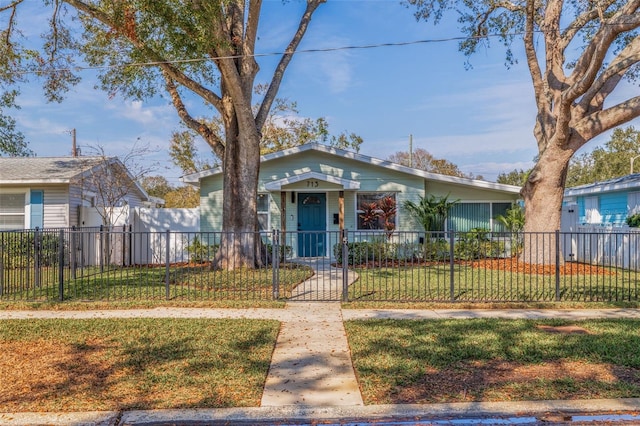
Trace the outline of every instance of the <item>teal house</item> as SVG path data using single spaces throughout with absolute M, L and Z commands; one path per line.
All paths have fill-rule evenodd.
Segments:
M 285 232 L 334 233 L 341 231 L 366 231 L 368 235 L 378 233 L 382 236 L 405 231 L 422 231 L 420 224 L 401 207 L 405 200 L 419 201 L 420 197 L 432 195 L 460 201 L 452 210 L 446 228 L 461 232 L 478 227 L 500 231 L 495 217 L 503 213 L 520 198 L 519 187 L 431 173 L 356 153 L 319 144 L 312 143 L 265 155 L 261 159 L 259 178 L 258 210 L 260 230 L 277 229 Z M 223 191 L 223 176 L 220 167 L 182 177 L 184 182 L 200 186 L 201 232 L 222 231 L 221 211 Z M 318 249 L 307 251 L 308 255 L 328 255 L 328 244 L 320 244 Z M 292 244 L 301 256 L 302 247 Z
M 566 210 L 576 214 L 575 221 L 579 224 L 584 224 L 608 226 L 622 226 L 626 224 L 626 217 L 640 212 L 640 172 L 601 182 L 597 182 L 566 189 L 564 195 L 563 206 L 563 216 Z

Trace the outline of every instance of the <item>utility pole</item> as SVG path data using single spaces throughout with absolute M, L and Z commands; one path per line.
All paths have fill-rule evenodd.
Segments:
M 71 131 L 72 141 L 72 157 L 78 157 L 77 147 L 76 142 L 76 130 L 74 127 Z
M 413 168 L 413 137 L 411 133 L 409 136 L 409 163 L 411 168 Z

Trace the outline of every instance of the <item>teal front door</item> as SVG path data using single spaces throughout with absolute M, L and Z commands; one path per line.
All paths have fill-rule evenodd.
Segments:
M 316 257 L 325 255 L 326 225 L 326 194 L 322 193 L 298 193 L 298 257 Z

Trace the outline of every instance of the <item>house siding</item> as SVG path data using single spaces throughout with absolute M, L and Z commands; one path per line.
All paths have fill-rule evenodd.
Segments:
M 598 194 L 577 197 L 578 215 L 578 221 L 583 224 L 587 223 L 585 198 L 594 197 L 598 199 L 598 210 L 602 218 L 602 225 L 613 225 L 617 226 L 625 224 L 628 211 L 628 192 L 618 192 Z
M 71 223 L 70 219 L 71 215 L 70 214 L 68 190 L 66 185 L 61 186 L 49 187 L 43 187 L 44 193 L 44 228 L 57 228 L 73 226 L 76 223 Z
M 286 208 L 285 226 L 287 231 L 296 231 L 298 227 L 297 195 L 292 203 L 292 193 L 318 192 L 327 194 L 327 231 L 339 231 L 339 224 L 333 224 L 333 215 L 339 212 L 339 191 L 344 191 L 344 225 L 346 230 L 357 230 L 357 197 L 358 193 L 387 192 L 396 194 L 397 207 L 396 222 L 398 231 L 413 231 L 421 228 L 416 220 L 402 207 L 407 199 L 417 203 L 424 194 L 442 197 L 448 195 L 451 201 L 458 200 L 465 202 L 504 202 L 511 203 L 518 199 L 518 194 L 448 182 L 434 182 L 419 176 L 327 153 L 311 150 L 280 157 L 261 164 L 258 189 L 258 193 L 269 193 L 265 186 L 270 183 L 312 172 L 358 182 L 360 186 L 359 190 L 344 189 L 342 185 L 329 181 L 309 179 L 282 185 Z M 220 231 L 222 227 L 222 173 L 201 178 L 201 231 Z M 281 229 L 281 191 L 270 192 L 270 223 L 272 228 Z

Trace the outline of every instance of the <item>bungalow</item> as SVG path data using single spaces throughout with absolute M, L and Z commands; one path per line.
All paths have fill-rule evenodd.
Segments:
M 0 158 L 0 230 L 7 230 L 39 228 L 56 228 L 76 226 L 95 226 L 101 224 L 100 217 L 89 213 L 102 209 L 127 205 L 131 207 L 142 206 L 146 203 L 157 203 L 163 201 L 150 198 L 117 158 L 88 157 L 20 157 Z
M 384 236 L 384 231 L 420 231 L 420 224 L 401 207 L 405 200 L 419 201 L 420 197 L 432 195 L 459 201 L 450 212 L 447 229 L 462 231 L 480 227 L 492 230 L 500 230 L 494 217 L 504 213 L 519 197 L 519 187 L 431 173 L 356 153 L 312 143 L 261 156 L 258 191 L 258 217 L 261 230 L 279 229 L 283 231 L 318 233 L 343 230 L 377 232 Z M 200 223 L 202 232 L 222 230 L 221 211 L 223 188 L 223 176 L 221 167 L 183 176 L 182 181 L 200 187 Z M 379 217 L 372 221 L 366 216 L 368 205 L 382 206 L 385 201 L 397 207 L 396 213 L 384 219 Z M 326 255 L 328 245 L 320 244 L 318 249 L 304 250 L 307 256 Z M 302 246 L 293 249 L 302 252 Z
M 564 193 L 563 207 L 563 214 L 574 213 L 574 218 L 568 221 L 578 224 L 586 224 L 608 226 L 621 226 L 626 224 L 626 218 L 630 215 L 640 212 L 640 173 L 636 173 L 601 182 L 597 182 L 566 189 Z

